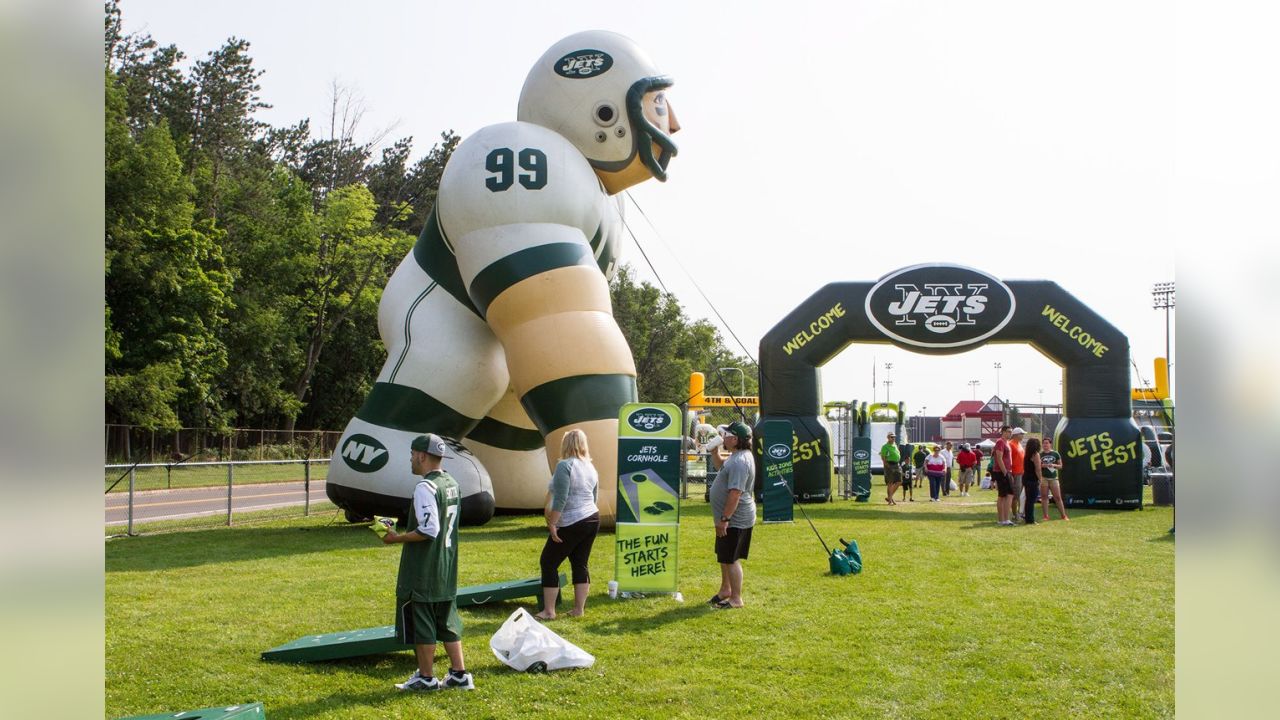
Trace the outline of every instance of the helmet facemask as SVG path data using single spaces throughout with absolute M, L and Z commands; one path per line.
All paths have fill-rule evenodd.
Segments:
M 645 114 L 643 106 L 645 95 L 650 92 L 669 88 L 674 82 L 669 76 L 655 76 L 641 79 L 633 84 L 628 91 L 626 99 L 627 114 L 633 133 L 636 149 L 642 162 L 656 180 L 663 181 L 667 179 L 666 168 L 671 158 L 678 153 L 678 149 L 670 135 L 652 123 Z M 661 152 L 655 157 L 653 148 L 655 144 L 659 146 Z

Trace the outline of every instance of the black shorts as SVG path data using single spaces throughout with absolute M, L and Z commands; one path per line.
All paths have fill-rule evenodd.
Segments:
M 997 489 L 999 497 L 1006 497 L 1014 494 L 1012 479 L 1008 474 L 992 470 L 992 477 Z
M 748 558 L 753 528 L 741 528 L 727 527 L 727 534 L 723 537 L 716 537 L 715 550 L 718 562 L 722 564 L 731 564 L 739 560 Z

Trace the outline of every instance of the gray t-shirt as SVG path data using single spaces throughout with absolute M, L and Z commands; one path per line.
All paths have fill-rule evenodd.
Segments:
M 736 508 L 730 519 L 729 526 L 736 528 L 750 528 L 755 524 L 756 512 L 753 491 L 755 476 L 755 467 L 753 453 L 748 450 L 740 450 L 733 453 L 725 462 L 715 479 L 710 489 L 710 501 L 715 521 L 722 517 L 727 503 L 729 490 L 736 489 L 742 491 Z
M 552 510 L 562 512 L 556 527 L 566 527 L 597 513 L 598 474 L 593 466 L 580 458 L 575 457 L 559 461 L 550 485 L 552 496 Z

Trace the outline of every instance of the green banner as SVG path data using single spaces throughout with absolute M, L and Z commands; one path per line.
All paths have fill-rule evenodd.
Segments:
M 619 420 L 616 549 L 615 577 L 622 591 L 673 592 L 677 590 L 677 556 L 679 521 L 679 473 L 682 457 L 681 412 L 677 406 L 670 404 L 629 403 L 622 406 Z
M 869 499 L 871 492 L 871 439 L 867 437 L 853 437 L 851 443 L 850 454 L 852 465 L 852 493 L 858 502 L 865 502 Z
M 764 522 L 793 522 L 794 483 L 793 476 L 792 446 L 794 441 L 792 424 L 785 420 L 770 420 L 760 424 L 763 435 L 764 489 L 763 487 Z

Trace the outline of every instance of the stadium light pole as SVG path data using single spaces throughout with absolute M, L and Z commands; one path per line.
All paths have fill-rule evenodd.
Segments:
M 996 374 L 997 392 L 997 397 L 1000 398 L 1000 371 L 1003 365 L 999 362 L 995 362 L 993 365 Z
M 1164 309 L 1166 317 L 1166 361 L 1168 368 L 1173 367 L 1170 355 L 1170 316 L 1169 312 L 1175 305 L 1175 283 L 1171 282 L 1155 283 L 1153 287 L 1153 309 Z
M 976 379 L 971 380 L 967 382 L 971 388 L 971 400 L 976 400 L 976 386 L 980 385 L 980 381 Z
M 886 396 L 885 403 L 889 404 L 890 400 L 889 393 L 889 389 L 892 384 L 892 377 L 891 372 L 893 368 L 893 362 L 887 362 L 883 365 L 886 371 L 886 379 L 884 382 L 886 389 Z

